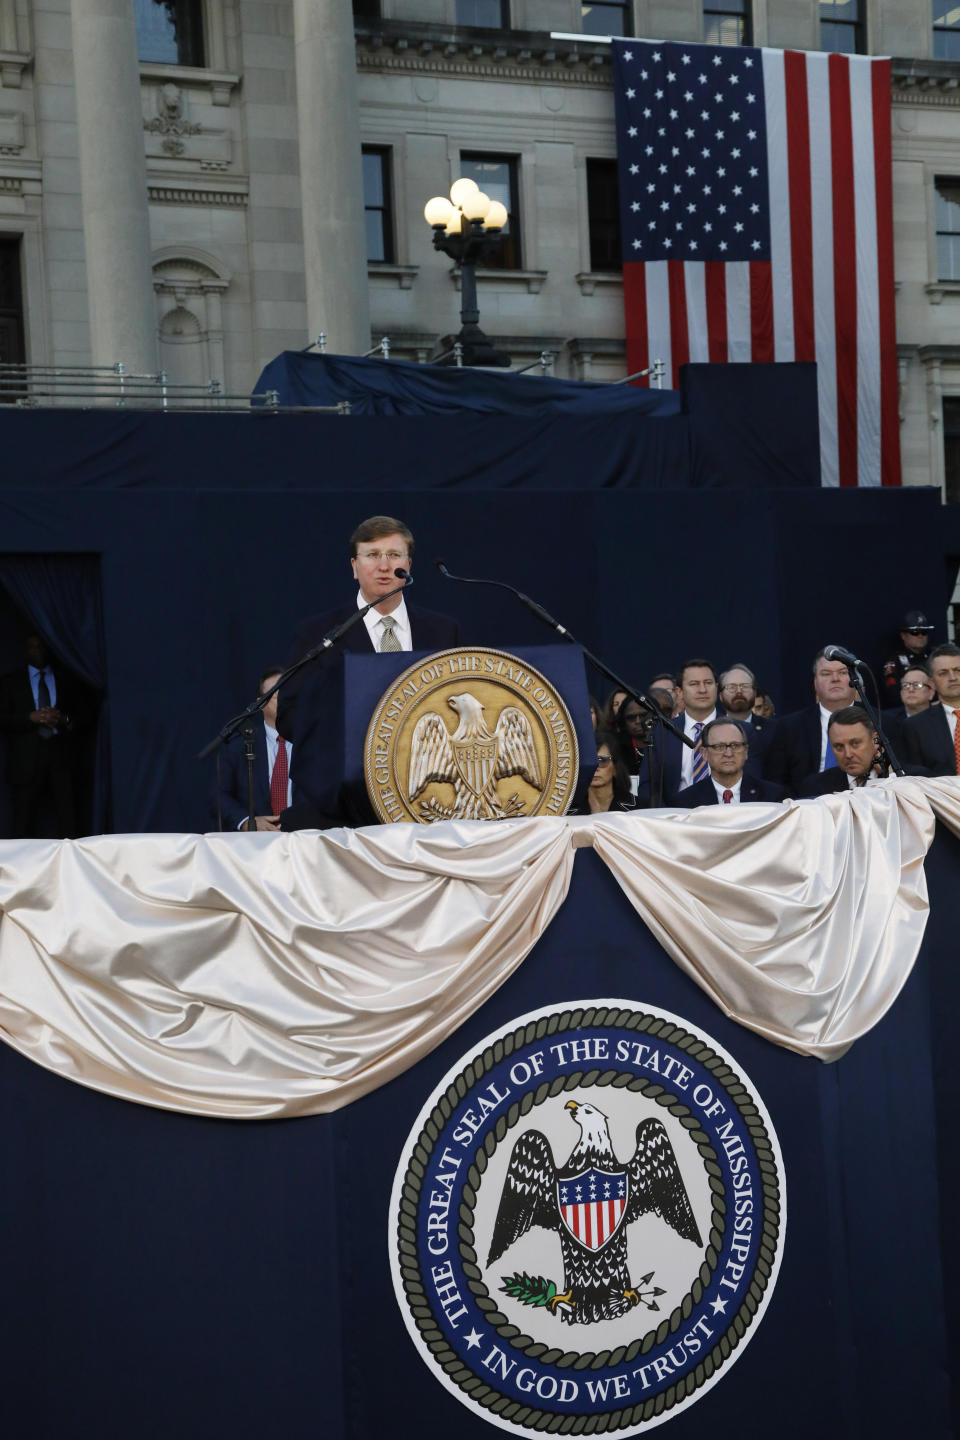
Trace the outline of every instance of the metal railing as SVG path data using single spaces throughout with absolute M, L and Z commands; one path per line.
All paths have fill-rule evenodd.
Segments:
M 52 366 L 0 363 L 0 404 L 7 403 L 22 409 L 57 407 L 86 408 L 92 406 L 180 413 L 282 413 L 299 412 L 349 414 L 351 407 L 347 400 L 328 406 L 281 406 L 279 392 L 273 389 L 252 394 L 226 392 L 218 379 L 201 384 L 187 384 L 171 381 L 167 373 L 145 374 L 129 371 L 121 361 L 109 366 Z

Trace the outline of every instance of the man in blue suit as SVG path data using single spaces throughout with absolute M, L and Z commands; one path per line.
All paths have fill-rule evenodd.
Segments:
M 783 787 L 761 779 L 746 770 L 749 742 L 746 727 L 738 720 L 719 718 L 707 723 L 702 731 L 701 746 L 709 766 L 710 775 L 680 792 L 673 803 L 680 808 L 694 808 L 704 805 L 728 805 L 762 801 L 778 802 L 786 798 Z
M 279 814 L 291 804 L 292 786 L 289 777 L 293 746 L 279 735 L 276 728 L 277 697 L 275 693 L 255 720 L 254 797 L 256 828 L 259 832 L 280 830 Z M 237 734 L 221 753 L 219 772 L 219 817 L 225 830 L 249 828 L 246 756 L 242 738 Z M 282 672 L 280 665 L 272 665 L 265 670 L 258 683 L 258 696 L 274 684 Z
M 298 802 L 280 817 L 281 830 L 376 823 L 371 806 L 344 791 L 342 732 L 343 695 L 343 652 L 393 654 L 404 651 L 434 652 L 459 644 L 459 624 L 450 617 L 406 604 L 403 593 L 381 600 L 402 583 L 396 571 L 410 572 L 414 551 L 414 537 L 405 523 L 393 517 L 378 515 L 361 522 L 350 538 L 350 565 L 358 589 L 354 604 L 303 620 L 296 630 L 289 664 L 320 643 L 326 634 L 368 604 L 374 606 L 333 648 L 316 659 L 281 689 L 277 724 L 279 732 L 293 742 L 297 756 L 293 776 Z

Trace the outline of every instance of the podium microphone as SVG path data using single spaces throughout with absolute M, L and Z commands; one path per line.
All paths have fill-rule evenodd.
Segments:
M 410 572 L 400 567 L 395 568 L 393 573 L 396 578 L 406 582 L 411 582 L 411 577 Z

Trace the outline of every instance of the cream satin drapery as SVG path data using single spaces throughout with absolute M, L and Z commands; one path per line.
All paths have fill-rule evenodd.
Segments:
M 733 1018 L 783 1046 L 824 1059 L 837 1058 L 892 1005 L 916 958 L 928 913 L 923 861 L 938 818 L 960 835 L 960 781 L 904 779 L 871 789 L 798 803 L 505 822 L 382 827 L 317 834 L 109 836 L 73 842 L 0 842 L 0 1036 L 21 1053 L 66 1077 L 125 1099 L 205 1115 L 260 1118 L 332 1111 L 387 1081 L 438 1045 L 520 965 L 566 898 L 577 848 L 592 845 L 670 956 Z

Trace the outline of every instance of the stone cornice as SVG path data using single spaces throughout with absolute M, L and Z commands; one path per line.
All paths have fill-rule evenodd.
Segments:
M 593 38 L 553 40 L 547 32 L 505 31 L 446 26 L 396 20 L 356 23 L 357 59 L 359 71 L 430 74 L 488 80 L 502 80 L 528 84 L 538 79 L 554 84 L 585 85 L 609 89 L 612 83 L 609 45 L 598 44 Z
M 892 63 L 892 98 L 895 105 L 910 105 L 927 107 L 954 108 L 960 105 L 960 62 L 928 59 L 924 60 L 893 58 Z

